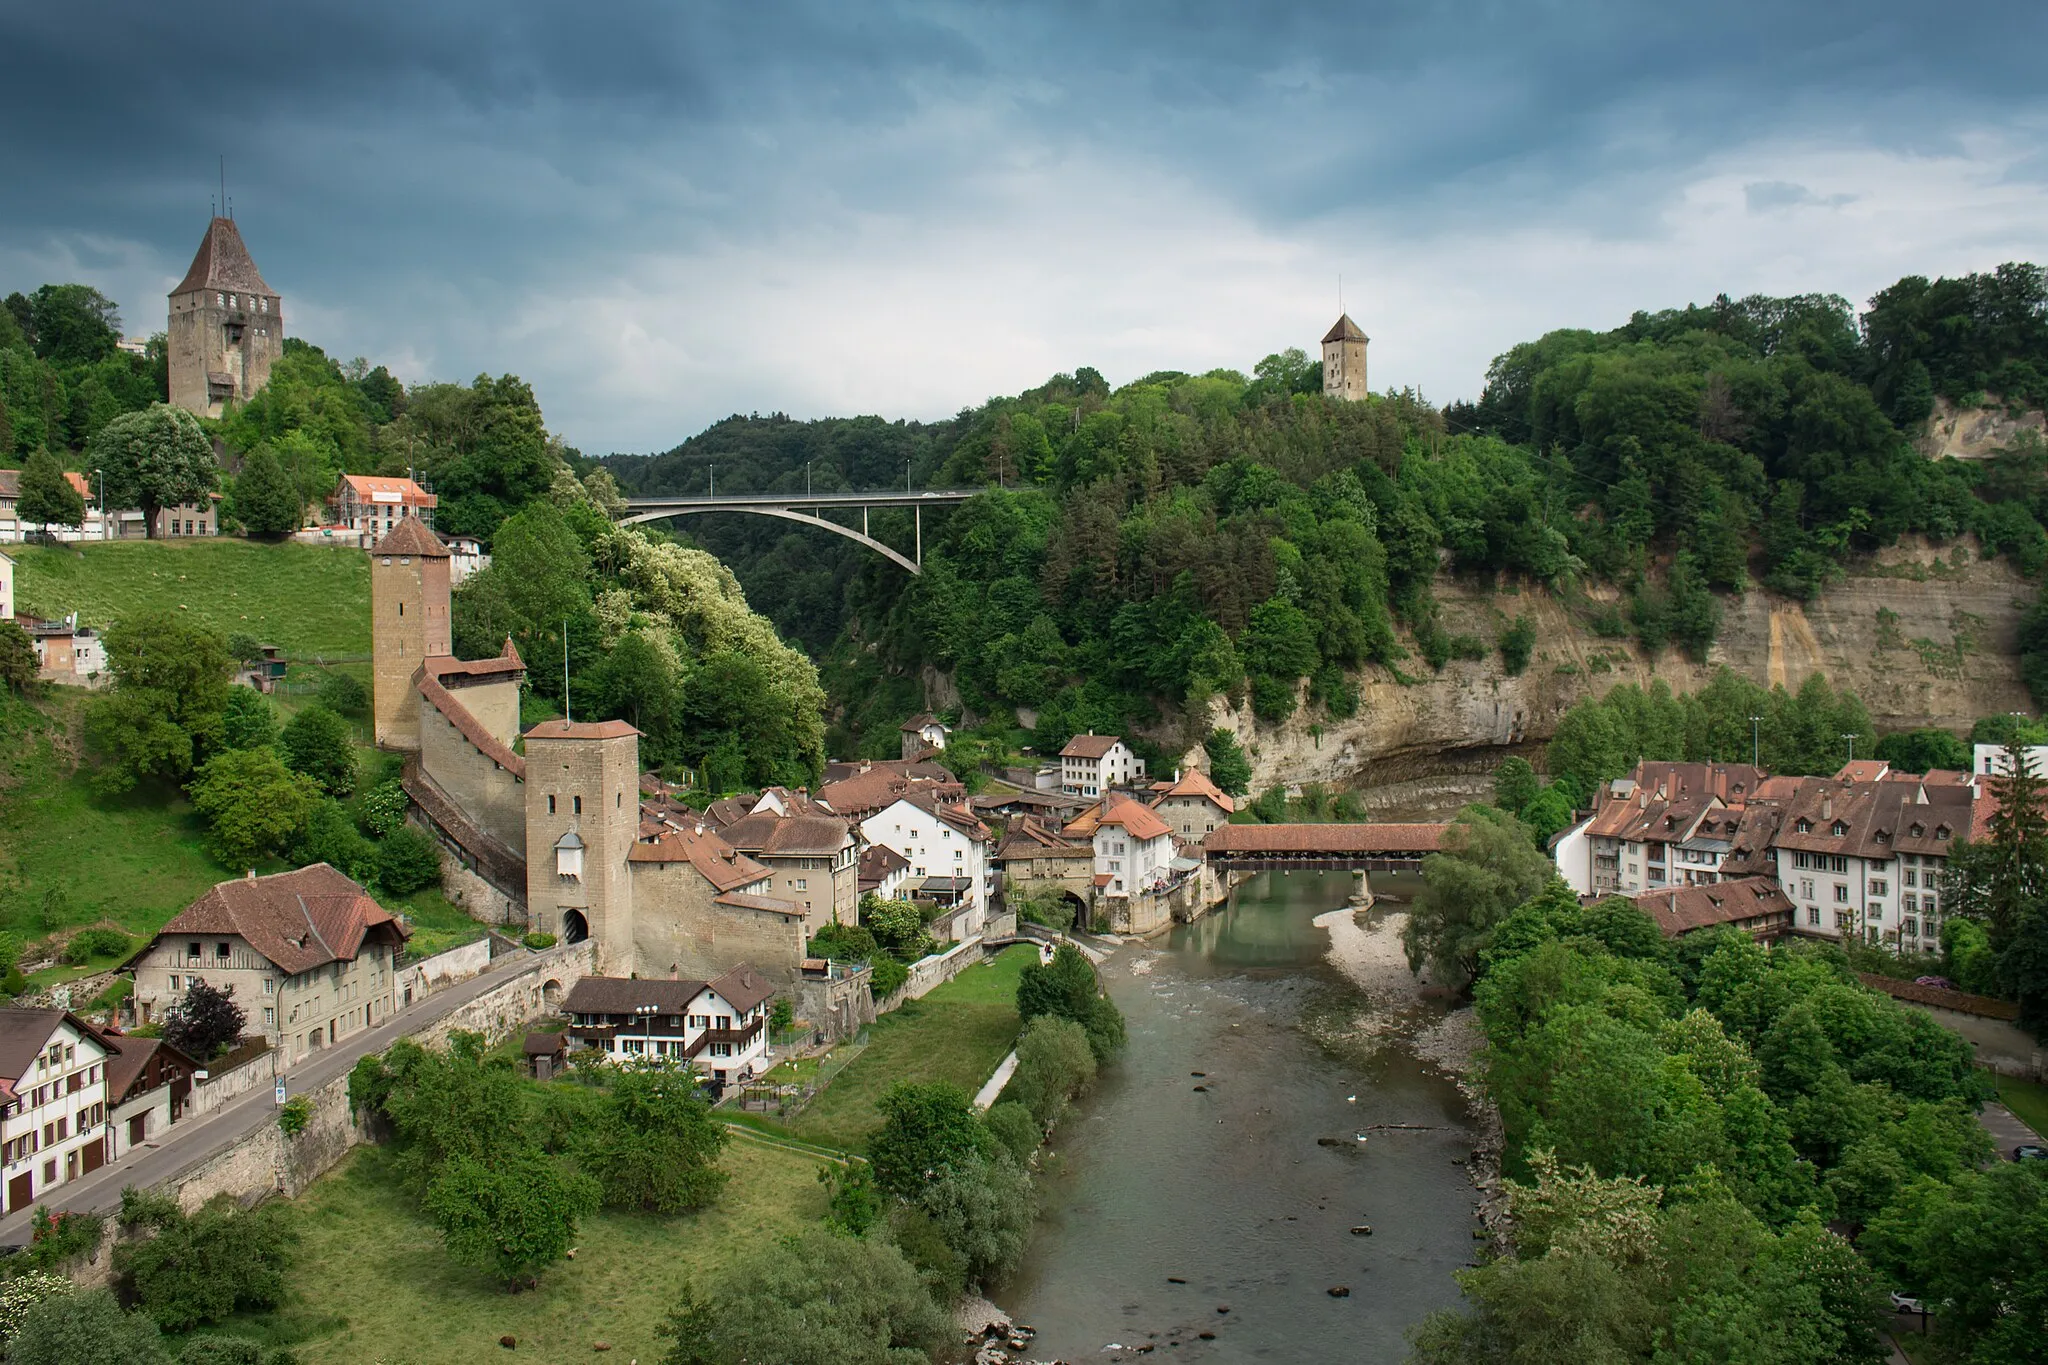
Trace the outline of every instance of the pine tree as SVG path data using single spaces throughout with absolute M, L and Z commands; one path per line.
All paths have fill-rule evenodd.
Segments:
M 61 526 L 78 527 L 84 521 L 85 509 L 83 497 L 69 482 L 55 457 L 46 450 L 39 450 L 30 456 L 21 473 L 16 517 L 25 525 Z
M 1989 783 L 1997 803 L 1989 822 L 1989 843 L 1994 854 L 1984 894 L 1993 944 L 2002 953 L 2028 910 L 2039 904 L 2048 886 L 2048 816 L 2043 815 L 2042 802 L 2048 782 L 2036 772 L 2024 746 L 2016 737 L 2008 740 L 2004 750 L 2005 771 Z

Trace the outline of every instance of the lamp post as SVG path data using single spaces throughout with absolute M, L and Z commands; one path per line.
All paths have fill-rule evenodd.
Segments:
M 715 463 L 709 464 L 709 492 L 708 496 L 715 498 Z
M 805 465 L 806 481 L 806 498 L 812 497 L 812 462 L 807 460 Z
M 1760 749 L 1759 728 L 1762 717 L 1758 715 L 1752 715 L 1748 718 L 1752 721 L 1753 739 L 1753 745 L 1752 768 L 1760 768 Z
M 653 1016 L 659 1012 L 659 1006 L 653 1004 L 635 1005 L 634 1013 L 644 1019 L 643 1037 L 646 1053 L 651 1055 L 651 1029 Z
M 97 499 L 101 520 L 102 540 L 107 539 L 107 511 L 104 492 L 104 478 L 103 469 L 96 468 L 93 472 L 97 481 L 98 495 Z
M 1854 743 L 1856 736 L 1852 733 L 1845 732 L 1840 736 L 1847 741 L 1848 749 L 1848 762 L 1853 764 L 1854 760 Z

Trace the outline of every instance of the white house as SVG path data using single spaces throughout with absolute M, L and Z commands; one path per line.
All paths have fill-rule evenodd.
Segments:
M 766 1070 L 768 1049 L 767 1006 L 774 989 L 766 977 L 743 964 L 708 982 L 692 980 L 584 977 L 571 989 L 561 1008 L 572 1020 L 568 1035 L 584 1045 L 603 1049 L 613 1061 L 652 1058 L 692 1064 L 716 1087 L 748 1080 Z
M 1200 770 L 1190 769 L 1170 782 L 1154 783 L 1154 789 L 1158 793 L 1151 805 L 1183 839 L 1196 843 L 1221 824 L 1227 823 L 1235 809 L 1235 800 L 1220 789 Z
M 0 553 L 0 621 L 12 621 L 15 615 L 14 596 L 14 571 L 15 565 L 13 559 L 4 553 Z
M 1577 895 L 1586 896 L 1593 893 L 1591 858 L 1591 843 L 1587 832 L 1596 817 L 1590 815 L 1556 837 L 1552 845 L 1552 853 L 1561 876 Z
M 137 1022 L 151 1022 L 199 981 L 231 991 L 246 1015 L 245 1029 L 270 1039 L 281 1068 L 387 1020 L 397 1007 L 396 958 L 410 932 L 351 879 L 323 862 L 292 872 L 221 882 L 172 919 L 129 964 L 135 982 L 130 1006 Z
M 897 899 L 905 894 L 910 872 L 909 861 L 886 845 L 871 844 L 862 849 L 858 865 L 857 888 L 860 895 L 872 893 L 883 899 Z
M 456 535 L 442 537 L 450 553 L 450 587 L 459 587 L 469 576 L 490 565 L 490 555 L 484 552 L 479 541 L 471 536 Z
M 2005 746 L 1979 743 L 1974 745 L 1972 775 L 1977 778 L 2006 775 L 2008 771 Z M 2030 770 L 2036 776 L 2048 775 L 2048 745 L 2024 745 L 2021 751 Z
M 985 913 L 993 894 L 992 830 L 965 807 L 946 804 L 930 791 L 914 790 L 899 797 L 860 825 L 862 837 L 869 844 L 889 847 L 910 865 L 904 887 L 912 894 L 930 894 L 960 902 Z
M 1090 732 L 1070 739 L 1060 753 L 1062 790 L 1068 794 L 1094 798 L 1120 785 L 1125 787 L 1144 780 L 1146 771 L 1144 762 L 1117 736 L 1098 736 Z
M 928 711 L 906 720 L 900 728 L 902 757 L 913 761 L 927 754 L 944 750 L 951 729 Z
M 1094 848 L 1094 883 L 1101 895 L 1122 896 L 1156 888 L 1170 879 L 1174 854 L 1172 831 L 1156 812 L 1134 799 L 1113 795 L 1066 827 L 1067 836 L 1088 836 Z
M 0 1009 L 0 1175 L 4 1175 L 7 1214 L 28 1208 L 52 1189 L 101 1167 L 107 1159 L 107 1064 L 117 1047 L 65 1009 Z

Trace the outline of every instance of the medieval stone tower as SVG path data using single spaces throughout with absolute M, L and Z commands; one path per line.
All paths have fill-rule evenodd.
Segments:
M 450 556 L 445 546 L 414 518 L 405 517 L 371 551 L 374 743 L 381 748 L 417 752 L 420 747 L 419 709 L 413 681 L 425 658 L 452 656 Z
M 600 962 L 623 964 L 634 962 L 633 890 L 629 859 L 638 838 L 640 819 L 638 730 L 621 720 L 587 723 L 555 720 L 540 723 L 525 733 L 527 923 L 570 942 L 588 936 L 599 945 Z
M 200 416 L 219 417 L 228 402 L 244 403 L 267 384 L 273 364 L 281 357 L 284 325 L 280 298 L 261 277 L 231 218 L 214 217 L 186 275 L 170 295 L 168 329 L 170 402 Z
M 1362 400 L 1369 395 L 1367 376 L 1367 336 L 1348 315 L 1344 313 L 1322 340 L 1323 390 L 1326 396 L 1349 401 Z

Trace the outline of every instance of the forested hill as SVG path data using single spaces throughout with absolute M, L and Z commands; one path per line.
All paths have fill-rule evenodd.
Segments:
M 1959 404 L 2039 408 L 2048 396 L 2048 290 L 2039 266 L 2012 265 L 1955 280 L 1906 279 L 1878 294 L 1862 317 L 1839 296 L 1751 297 L 1634 316 L 1612 332 L 1558 331 L 1512 349 L 1490 367 L 1480 400 L 1436 411 L 1402 393 L 1350 405 L 1321 397 L 1319 364 L 1297 351 L 1265 358 L 1251 374 L 1159 372 L 1115 390 L 1087 368 L 932 424 L 732 417 L 662 456 L 607 461 L 628 492 L 702 491 L 714 465 L 720 490 L 783 490 L 821 488 L 1002 483 L 1010 489 L 925 524 L 927 574 L 918 581 L 846 541 L 749 517 L 712 517 L 676 524 L 734 568 L 753 604 L 828 663 L 827 681 L 870 752 L 893 746 L 895 720 L 924 703 L 920 665 L 951 671 L 965 706 L 979 714 L 1035 713 L 1041 745 L 1085 728 L 1124 728 L 1219 693 L 1250 696 L 1269 722 L 1305 704 L 1341 718 L 1356 704 L 1351 676 L 1368 663 L 1417 677 L 1455 657 L 1502 650 L 1510 672 L 1529 651 L 1528 627 L 1507 621 L 1494 640 L 1446 633 L 1432 597 L 1439 573 L 1520 575 L 1580 602 L 1591 630 L 1703 654 L 1715 636 L 1724 595 L 1762 588 L 1805 599 L 1820 592 L 1850 558 L 1916 532 L 1942 542 L 1971 533 L 2032 576 L 2048 564 L 2048 457 L 2029 435 L 1989 462 L 1927 461 L 1914 446 L 1939 393 Z M 1595 608 L 1577 590 L 1596 581 L 1621 588 L 1621 605 Z

